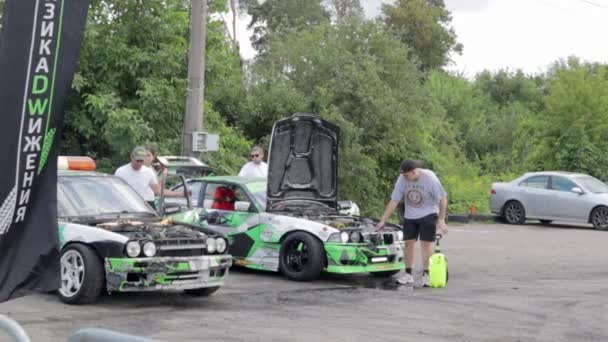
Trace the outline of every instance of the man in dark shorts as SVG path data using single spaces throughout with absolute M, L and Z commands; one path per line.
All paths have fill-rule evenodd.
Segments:
M 397 180 L 389 202 L 381 219 L 377 226 L 378 230 L 382 228 L 402 199 L 405 205 L 403 231 L 406 244 L 406 273 L 401 277 L 397 279 L 397 283 L 404 285 L 413 285 L 412 267 L 414 264 L 415 244 L 417 240 L 421 240 L 423 263 L 423 273 L 422 282 L 425 287 L 429 287 L 428 262 L 429 258 L 433 251 L 433 247 L 437 230 L 445 234 L 448 228 L 445 222 L 447 207 L 447 194 L 437 176 L 433 171 L 421 168 L 420 162 L 412 160 L 404 160 L 400 168 L 400 175 Z

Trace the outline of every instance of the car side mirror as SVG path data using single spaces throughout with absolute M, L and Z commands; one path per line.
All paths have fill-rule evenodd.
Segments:
M 341 215 L 355 216 L 359 216 L 360 215 L 360 211 L 358 206 L 355 202 L 348 200 L 344 201 L 338 201 L 338 210 Z
M 351 207 L 352 202 L 350 201 L 338 201 L 338 209 L 341 210 L 349 210 Z
M 246 201 L 237 201 L 234 203 L 234 207 L 235 211 L 242 212 L 249 212 L 251 207 L 251 203 Z
M 571 191 L 580 195 L 584 194 L 583 190 L 579 187 L 573 187 L 571 190 Z

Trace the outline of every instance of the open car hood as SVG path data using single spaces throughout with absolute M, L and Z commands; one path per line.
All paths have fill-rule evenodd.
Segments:
M 267 197 L 267 210 L 277 210 L 279 202 L 299 200 L 320 202 L 333 208 L 337 208 L 337 169 L 339 134 L 339 127 L 312 114 L 298 113 L 291 117 L 275 122 L 272 132 L 268 159 L 269 163 Z

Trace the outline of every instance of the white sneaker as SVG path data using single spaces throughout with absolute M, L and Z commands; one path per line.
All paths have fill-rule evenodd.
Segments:
M 425 287 L 430 287 L 430 278 L 428 273 L 424 273 L 423 271 L 422 278 L 422 286 Z
M 414 279 L 412 275 L 408 273 L 405 273 L 403 276 L 397 279 L 396 280 L 397 283 L 401 285 L 413 285 L 414 283 Z

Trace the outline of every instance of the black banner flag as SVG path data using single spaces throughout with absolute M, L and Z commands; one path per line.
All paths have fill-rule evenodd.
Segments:
M 7 0 L 5 4 L 0 42 L 0 163 L 2 167 L 0 187 L 0 302 L 24 295 L 31 291 L 48 291 L 60 288 L 59 245 L 58 239 L 56 191 L 57 183 L 57 146 L 63 122 L 64 101 L 71 84 L 86 21 L 89 0 Z

